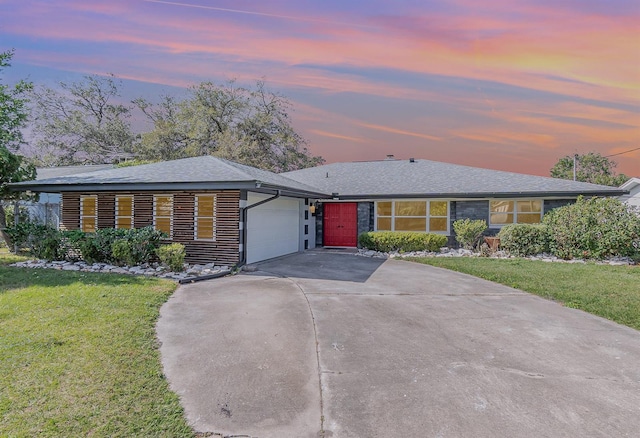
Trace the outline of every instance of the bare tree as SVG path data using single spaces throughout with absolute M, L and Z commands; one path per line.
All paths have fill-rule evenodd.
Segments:
M 59 90 L 38 86 L 33 92 L 33 107 L 35 118 L 33 128 L 35 136 L 35 149 L 34 153 L 36 160 L 45 165 L 92 164 L 111 163 L 130 157 L 137 137 L 133 134 L 130 123 L 131 107 L 118 103 L 119 96 L 119 84 L 113 75 L 105 76 L 85 76 L 83 81 L 69 84 L 61 82 Z

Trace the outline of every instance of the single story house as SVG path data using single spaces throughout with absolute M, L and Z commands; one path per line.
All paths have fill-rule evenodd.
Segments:
M 34 202 L 21 201 L 20 206 L 25 208 L 33 221 L 58 227 L 60 226 L 60 211 L 61 195 L 58 193 L 52 193 L 40 192 L 38 201 Z M 80 165 L 36 168 L 36 180 L 41 180 L 97 171 L 109 169 L 115 167 L 110 164 L 100 164 L 98 165 Z
M 621 201 L 636 207 L 640 209 L 640 178 L 635 177 L 630 179 L 620 186 L 620 189 L 627 191 L 628 193 L 619 197 Z
M 93 231 L 99 228 L 137 228 L 152 226 L 167 233 L 170 241 L 184 243 L 189 262 L 212 262 L 236 265 L 255 262 L 319 246 L 356 247 L 358 233 L 375 230 L 416 231 L 442 233 L 454 242 L 452 222 L 465 218 L 486 220 L 493 233 L 508 223 L 539 223 L 545 211 L 574 202 L 578 196 L 621 196 L 626 190 L 613 187 L 415 159 L 399 160 L 390 156 L 383 160 L 331 164 L 278 174 L 210 156 L 204 156 L 137 166 L 105 170 L 13 184 L 11 189 L 62 193 L 61 228 Z

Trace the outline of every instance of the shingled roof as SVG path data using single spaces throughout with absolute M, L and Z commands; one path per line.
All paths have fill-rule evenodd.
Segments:
M 143 190 L 162 190 L 249 189 L 255 191 L 266 191 L 281 190 L 283 194 L 320 198 L 356 199 L 410 197 L 471 198 L 502 197 L 575 197 L 579 195 L 596 196 L 618 196 L 626 193 L 625 189 L 566 180 L 479 168 L 425 160 L 391 160 L 336 163 L 278 174 L 210 156 L 203 156 L 137 166 L 109 169 L 11 184 L 13 190 L 30 190 L 40 192 Z
M 202 156 L 129 167 L 117 168 L 35 180 L 12 184 L 13 190 L 30 190 L 40 192 L 63 192 L 83 190 L 91 191 L 138 190 L 159 190 L 250 189 L 257 191 L 270 189 L 281 190 L 286 193 L 314 197 L 326 197 L 325 193 L 305 184 L 275 173 L 240 164 L 223 159 L 210 156 Z
M 321 191 L 336 194 L 341 199 L 411 197 L 462 197 L 475 198 L 488 197 L 571 196 L 584 195 L 617 196 L 623 194 L 623 190 L 613 187 L 553 178 L 479 168 L 419 159 L 413 160 L 387 160 L 378 161 L 336 163 L 284 173 L 286 177 L 314 187 Z

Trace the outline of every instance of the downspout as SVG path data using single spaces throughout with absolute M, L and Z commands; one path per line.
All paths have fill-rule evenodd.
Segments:
M 265 199 L 256 203 L 250 205 L 241 209 L 240 215 L 243 223 L 243 248 L 242 257 L 240 261 L 236 264 L 235 268 L 238 269 L 246 264 L 247 246 L 247 224 L 248 216 L 247 211 L 252 208 L 259 206 L 274 200 L 281 196 L 281 191 L 279 189 L 273 197 Z

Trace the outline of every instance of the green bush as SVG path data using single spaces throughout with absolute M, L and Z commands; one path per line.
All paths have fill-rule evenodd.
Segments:
M 96 261 L 103 263 L 113 263 L 115 260 L 112 251 L 112 245 L 117 241 L 123 239 L 127 239 L 131 231 L 126 229 L 105 228 L 103 229 L 98 229 L 95 233 L 86 235 L 88 239 L 92 239 L 95 249 L 97 252 L 98 257 Z
M 149 226 L 144 228 L 128 230 L 128 233 L 126 237 L 131 246 L 132 256 L 136 263 L 145 263 L 151 260 L 154 256 L 161 243 L 161 240 L 168 237 L 166 233 L 154 229 L 153 227 Z
M 500 247 L 515 256 L 525 256 L 543 253 L 549 251 L 549 234 L 546 226 L 542 224 L 511 224 L 503 227 L 497 235 L 500 239 Z
M 182 271 L 185 259 L 185 245 L 178 243 L 172 243 L 174 244 L 163 245 L 156 249 L 156 254 L 162 264 L 168 267 L 171 271 L 178 272 Z
M 442 247 L 446 245 L 447 237 L 443 235 L 429 233 L 409 232 L 377 231 L 379 232 L 367 232 L 360 234 L 358 239 L 360 246 L 372 250 L 384 252 L 399 251 L 403 252 L 416 251 L 437 251 Z
M 61 231 L 46 226 L 28 222 L 23 222 L 7 229 L 8 234 L 20 250 L 24 250 L 36 257 L 52 260 L 64 260 L 74 261 L 81 259 L 88 263 L 109 263 L 133 265 L 147 263 L 155 256 L 155 251 L 160 245 L 161 239 L 167 235 L 150 227 L 138 229 L 99 229 L 94 233 L 86 233 L 80 230 Z
M 135 264 L 134 258 L 133 257 L 131 245 L 129 241 L 125 239 L 120 239 L 113 242 L 111 246 L 112 260 L 115 264 L 120 265 L 126 265 L 131 266 Z
M 94 262 L 134 265 L 148 263 L 155 254 L 155 250 L 160 246 L 160 240 L 167 235 L 150 227 L 138 229 L 117 229 L 111 228 L 99 229 L 94 233 L 84 233 L 84 238 L 78 243 L 82 257 L 88 264 Z M 118 250 L 118 254 L 113 253 L 114 248 Z
M 102 262 L 107 262 L 103 257 L 103 253 L 98 246 L 96 240 L 91 236 L 86 236 L 83 240 L 79 241 L 79 248 L 81 255 L 82 260 L 90 264 Z
M 482 235 L 487 228 L 487 223 L 483 220 L 472 220 L 468 219 L 458 220 L 453 223 L 453 228 L 456 236 L 456 240 L 466 249 L 474 249 L 478 244 Z
M 62 240 L 61 245 L 61 257 L 62 259 L 74 262 L 82 258 L 81 244 L 86 238 L 86 234 L 81 230 L 67 230 L 65 231 L 61 231 Z
M 550 235 L 550 249 L 553 254 L 564 259 L 581 258 L 587 258 L 600 259 L 611 256 L 625 256 L 636 258 L 640 256 L 640 217 L 634 208 L 614 198 L 594 198 L 586 199 L 580 196 L 575 204 L 569 205 L 552 210 L 544 216 L 543 222 L 548 228 Z
M 55 260 L 62 258 L 62 236 L 58 230 L 49 226 L 35 223 L 26 220 L 6 229 L 6 231 L 11 239 L 13 244 L 16 245 L 19 251 L 25 251 L 30 254 L 39 259 Z

